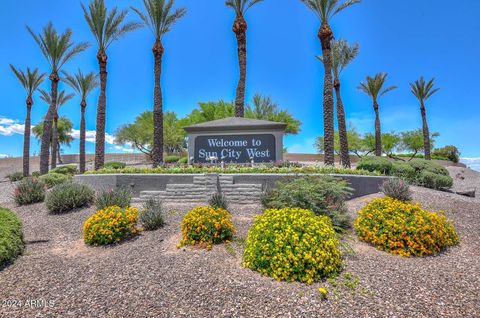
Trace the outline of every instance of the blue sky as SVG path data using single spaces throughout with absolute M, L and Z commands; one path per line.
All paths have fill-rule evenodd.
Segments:
M 477 39 L 480 28 L 480 1 L 458 0 L 454 5 L 448 0 L 411 0 L 395 1 L 365 0 L 360 4 L 348 9 L 331 21 L 336 37 L 360 43 L 360 55 L 345 71 L 342 77 L 347 120 L 361 132 L 373 131 L 373 111 L 370 99 L 357 90 L 358 83 L 368 75 L 382 71 L 390 73 L 388 83 L 400 87 L 379 100 L 383 131 L 402 131 L 422 127 L 417 101 L 409 90 L 408 83 L 422 75 L 436 78 L 440 91 L 426 103 L 430 129 L 441 133 L 437 145 L 456 144 L 464 157 L 480 157 L 478 133 L 480 118 L 480 81 L 477 76 L 480 72 L 480 43 Z M 248 59 L 247 102 L 256 92 L 269 95 L 303 122 L 300 135 L 287 137 L 286 144 L 291 152 L 313 152 L 314 137 L 323 134 L 322 103 L 323 67 L 314 57 L 322 52 L 316 35 L 320 22 L 299 0 L 266 0 L 247 12 L 248 32 Z M 189 12 L 164 39 L 165 52 L 162 82 L 165 108 L 182 116 L 191 111 L 199 101 L 220 100 L 233 100 L 238 76 L 235 37 L 231 30 L 234 14 L 221 0 L 177 0 L 177 6 L 186 6 Z M 47 73 L 49 69 L 38 48 L 25 29 L 26 24 L 38 31 L 51 19 L 59 31 L 71 26 L 76 41 L 94 41 L 84 20 L 79 1 L 73 0 L 5 0 L 4 9 L 0 13 L 1 28 L 0 57 L 0 154 L 21 155 L 22 127 L 25 114 L 25 94 L 8 67 L 9 62 L 19 67 L 38 67 Z M 122 124 L 132 121 L 136 115 L 152 106 L 153 84 L 152 35 L 148 29 L 141 29 L 113 44 L 109 50 L 109 79 L 107 93 L 107 132 L 111 135 Z M 95 45 L 65 66 L 66 71 L 97 71 Z M 61 113 L 71 118 L 79 129 L 80 101 L 76 98 L 62 108 Z M 95 111 L 98 94 L 97 90 L 88 99 L 87 129 L 93 131 L 95 127 Z M 33 111 L 33 123 L 38 123 L 48 108 L 37 96 Z M 110 1 L 106 4 L 126 8 L 132 5 L 141 8 L 142 0 Z M 121 147 L 107 143 L 107 151 L 119 152 Z M 66 153 L 76 152 L 79 144 L 75 141 Z M 95 146 L 89 141 L 86 151 L 93 152 Z M 38 142 L 32 141 L 33 150 L 38 150 Z M 132 11 L 129 20 L 138 19 Z

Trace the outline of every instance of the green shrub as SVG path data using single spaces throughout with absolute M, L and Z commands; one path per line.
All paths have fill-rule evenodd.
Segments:
M 129 207 L 131 202 L 132 196 L 132 192 L 125 188 L 119 188 L 117 189 L 111 189 L 102 191 L 98 193 L 95 202 L 97 209 L 101 210 L 111 206 L 117 206 L 123 208 Z
M 22 180 L 24 178 L 23 173 L 24 172 L 15 172 L 10 174 L 6 177 L 8 178 L 10 182 L 14 182 Z
M 178 162 L 180 164 L 187 164 L 188 162 L 188 157 L 183 157 L 179 159 Z
M 94 201 L 95 197 L 95 192 L 90 188 L 88 186 L 74 183 L 64 183 L 56 186 L 51 189 L 47 196 L 46 201 L 46 205 L 48 210 L 52 213 L 62 213 L 70 211 L 77 208 L 81 208 L 90 205 Z
M 21 222 L 15 214 L 9 210 L 0 207 L 0 268 L 8 264 L 13 262 L 16 257 L 21 254 L 24 248 L 23 235 L 22 230 L 22 226 Z
M 248 233 L 244 251 L 243 266 L 257 271 L 264 275 L 272 277 L 277 280 L 294 281 L 304 282 L 309 284 L 326 277 L 334 276 L 341 270 L 342 260 L 339 248 L 339 241 L 329 218 L 325 216 L 316 216 L 312 211 L 298 208 L 286 208 L 284 209 L 270 209 L 265 211 L 263 215 L 256 216 L 253 224 Z
M 433 189 L 438 189 L 451 188 L 453 185 L 453 179 L 449 176 L 442 175 L 430 172 L 431 171 L 423 170 L 417 177 L 416 182 L 418 185 Z
M 98 211 L 85 221 L 83 229 L 83 236 L 85 244 L 94 245 L 106 245 L 116 243 L 136 234 L 140 231 L 136 226 L 138 215 L 138 209 L 132 207 L 122 208 L 115 206 L 111 206 Z
M 39 171 L 35 171 L 31 173 L 31 176 L 35 178 L 37 178 L 41 176 L 41 173 Z
M 344 202 L 350 195 L 352 190 L 344 180 L 328 176 L 309 176 L 307 177 L 297 177 L 287 179 L 277 182 L 275 188 L 265 193 L 262 198 L 263 205 L 267 208 L 279 209 L 286 208 L 300 208 L 313 211 L 317 215 L 324 215 L 330 217 L 334 226 L 337 231 L 350 227 L 350 220 L 348 216 L 348 212 Z
M 411 201 L 412 197 L 412 193 L 411 192 L 408 184 L 404 181 L 400 179 L 396 178 L 391 179 L 387 180 L 381 185 L 380 190 L 387 196 L 404 202 Z
M 149 198 L 143 205 L 143 207 L 139 215 L 139 219 L 142 224 L 144 229 L 148 231 L 152 231 L 158 229 L 164 225 L 163 208 L 162 203 L 159 199 L 155 198 Z
M 182 158 L 179 156 L 171 155 L 173 156 L 167 156 L 164 158 L 164 162 L 167 163 L 176 163 Z
M 52 173 L 56 173 L 68 175 L 76 175 L 74 174 L 78 173 L 77 166 L 75 165 L 65 165 L 53 169 L 49 172 Z
M 50 173 L 40 176 L 39 179 L 40 180 L 49 188 L 51 188 L 57 185 L 68 182 L 71 180 L 71 176 L 63 174 L 51 172 Z
M 441 165 L 431 161 L 427 160 L 415 160 L 408 163 L 415 169 L 415 170 L 417 174 L 422 172 L 423 171 L 428 171 L 433 173 L 442 175 L 447 176 L 449 176 L 449 173 L 447 169 Z
M 406 181 L 411 183 L 414 182 L 416 174 L 416 170 L 408 163 L 404 162 L 393 162 L 392 170 L 391 171 L 391 175 L 396 176 Z
M 362 170 L 370 171 L 372 172 L 376 171 L 383 174 L 388 175 L 390 176 L 393 165 L 391 161 L 386 158 L 382 157 L 371 156 L 367 156 L 360 159 L 357 164 L 357 169 Z
M 451 161 L 455 163 L 458 163 L 460 158 L 460 153 L 457 147 L 453 146 L 454 145 L 450 145 L 442 148 L 436 149 L 433 151 L 432 156 L 437 156 L 444 157 Z
M 459 239 L 455 229 L 453 223 L 447 219 L 445 215 L 427 211 L 422 209 L 419 204 L 406 203 L 387 197 L 375 199 L 360 210 L 354 224 L 355 229 L 360 240 L 366 241 L 379 249 L 395 255 L 399 255 L 407 257 L 414 256 L 432 255 L 440 252 L 444 248 L 458 244 Z
M 209 205 L 214 208 L 219 208 L 223 209 L 228 210 L 228 203 L 225 196 L 221 193 L 217 192 L 210 197 L 209 201 Z
M 182 235 L 183 238 L 179 245 L 196 245 L 210 249 L 212 248 L 213 244 L 218 244 L 232 239 L 235 231 L 231 216 L 225 209 L 215 209 L 211 207 L 196 207 L 188 212 L 183 219 L 181 223 Z
M 126 166 L 126 164 L 122 162 L 111 161 L 104 164 L 104 168 L 107 169 L 116 169 L 114 170 L 120 169 L 124 169 Z
M 15 202 L 19 205 L 26 205 L 41 202 L 43 202 L 45 198 L 46 187 L 44 183 L 39 180 L 35 178 L 24 178 L 18 183 L 14 193 L 14 198 Z

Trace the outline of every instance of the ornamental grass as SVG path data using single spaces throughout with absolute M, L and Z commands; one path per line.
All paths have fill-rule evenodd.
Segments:
M 394 255 L 398 255 L 406 257 L 432 255 L 436 254 L 448 247 L 458 244 L 459 238 L 452 221 L 448 220 L 443 212 L 437 213 L 427 211 L 421 208 L 419 204 L 414 204 L 397 200 L 389 197 L 375 199 L 358 212 L 358 216 L 354 223 L 354 227 L 360 240 L 370 243 L 380 250 L 385 251 Z

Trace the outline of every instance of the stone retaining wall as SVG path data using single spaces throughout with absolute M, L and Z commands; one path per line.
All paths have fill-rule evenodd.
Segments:
M 143 201 L 150 197 L 155 196 L 167 201 L 194 202 L 206 202 L 212 195 L 218 191 L 222 192 L 229 202 L 246 204 L 253 203 L 259 203 L 262 193 L 267 189 L 275 186 L 275 183 L 281 179 L 298 176 L 293 174 L 111 174 L 107 175 L 79 175 L 74 177 L 76 182 L 88 185 L 97 190 L 125 187 L 131 189 L 137 201 Z M 375 193 L 379 191 L 379 187 L 388 177 L 349 175 L 333 175 L 349 182 L 353 190 L 352 198 Z

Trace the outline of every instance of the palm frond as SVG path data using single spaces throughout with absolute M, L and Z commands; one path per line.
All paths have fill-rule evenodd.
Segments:
M 347 0 L 343 2 L 340 0 L 299 0 L 303 3 L 312 11 L 315 13 L 322 23 L 328 23 L 332 17 L 346 8 L 352 6 L 352 5 L 360 2 L 360 0 Z
M 66 72 L 63 72 L 64 77 L 63 80 L 66 83 L 76 91 L 81 97 L 83 102 L 86 99 L 89 93 L 99 86 L 98 76 L 92 72 L 85 74 L 79 69 L 75 75 L 72 75 Z
M 227 0 L 225 3 L 226 6 L 232 8 L 235 12 L 237 16 L 242 16 L 252 7 L 257 4 L 261 2 L 263 2 L 263 0 Z
M 431 96 L 440 90 L 440 88 L 433 88 L 434 86 L 435 78 L 433 78 L 427 82 L 425 80 L 423 76 L 419 78 L 421 79 L 415 81 L 414 83 L 410 83 L 411 90 L 412 92 L 417 98 L 421 102 L 423 102 L 430 98 Z
M 38 67 L 32 71 L 28 66 L 26 72 L 22 70 L 16 68 L 10 64 L 10 68 L 22 85 L 29 96 L 33 95 L 33 94 L 43 82 L 47 74 L 39 72 Z
M 391 91 L 397 88 L 397 86 L 391 86 L 383 89 L 385 83 L 388 75 L 387 73 L 377 73 L 374 77 L 368 76 L 365 81 L 361 82 L 358 88 L 359 89 L 375 100 L 380 96 L 382 96 Z

